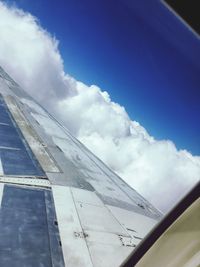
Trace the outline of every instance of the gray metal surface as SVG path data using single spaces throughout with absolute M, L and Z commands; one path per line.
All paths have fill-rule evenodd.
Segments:
M 58 229 L 55 223 L 56 218 L 50 191 L 48 190 L 13 186 L 9 185 L 5 185 L 3 190 L 0 213 L 0 266 L 11 267 L 37 267 L 35 266 L 48 267 L 55 266 L 60 267 L 64 266 L 61 248 L 59 244 L 59 240 Z
M 9 175 L 29 175 L 44 176 L 44 173 L 40 167 L 37 160 L 32 153 L 27 144 L 11 115 L 6 105 L 2 96 L 0 94 L 0 157 L 3 170 L 3 173 Z
M 25 92 L 0 68 L 0 163 L 0 198 L 2 198 L 0 237 L 0 249 L 0 266 L 42 266 L 91 267 L 118 267 L 129 254 L 160 219 L 163 215 L 111 170 L 82 144 L 62 125 Z M 13 235 L 13 241 L 7 240 Z M 17 183 L 19 187 L 10 186 Z M 23 235 L 18 234 L 24 229 Z M 2 185 L 6 185 L 2 192 Z M 26 228 L 21 227 L 25 223 Z

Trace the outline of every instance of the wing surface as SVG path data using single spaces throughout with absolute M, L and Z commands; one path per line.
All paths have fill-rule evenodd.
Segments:
M 110 169 L 81 143 L 61 124 L 39 104 L 20 88 L 21 87 L 0 67 L 0 227 L 0 266 L 31 267 L 39 266 L 70 267 L 112 267 L 119 266 L 141 240 L 161 218 L 162 214 Z

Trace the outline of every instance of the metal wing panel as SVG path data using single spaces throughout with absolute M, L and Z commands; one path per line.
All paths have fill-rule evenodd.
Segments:
M 58 229 L 54 222 L 56 218 L 51 195 L 51 191 L 46 189 L 33 188 L 22 186 L 16 186 L 8 184 L 0 184 L 0 195 L 1 199 L 0 214 L 0 266 L 11 267 L 13 266 L 18 267 L 24 267 L 31 266 L 29 267 L 42 266 L 63 267 L 64 265 L 61 248 L 59 244 L 59 240 Z
M 2 96 L 1 109 L 7 109 L 8 117 L 3 110 L 0 114 L 0 132 L 11 149 L 13 156 L 6 151 L 7 160 L 2 152 L 0 140 L 0 184 L 16 184 L 23 187 L 27 185 L 34 190 L 43 190 L 45 194 L 52 197 L 53 202 L 45 201 L 46 207 L 51 207 L 46 213 L 47 220 L 54 220 L 52 214 L 49 218 L 49 210 L 54 211 L 54 204 L 57 217 L 56 223 L 60 233 L 51 232 L 54 226 L 51 224 L 47 231 L 49 236 L 54 236 L 53 248 L 50 245 L 50 254 L 44 266 L 57 266 L 58 262 L 62 265 L 62 255 L 58 256 L 53 250 L 59 251 L 59 247 L 61 245 L 65 266 L 73 267 L 77 266 L 86 267 L 90 266 L 101 267 L 115 267 L 119 266 L 145 235 L 161 217 L 160 212 L 128 185 L 74 137 L 69 132 L 69 131 L 28 95 L 0 68 L 0 92 Z M 13 130 L 15 133 L 4 130 L 9 117 L 11 118 Z M 21 152 L 27 153 L 28 159 L 19 156 Z M 35 196 L 32 201 L 43 202 Z M 5 132 L 9 133 L 11 137 L 6 138 Z M 54 243 L 60 239 L 59 246 Z M 3 194 L 0 186 L 0 196 Z M 47 262 L 51 257 L 51 264 Z M 18 162 L 21 157 L 22 161 Z

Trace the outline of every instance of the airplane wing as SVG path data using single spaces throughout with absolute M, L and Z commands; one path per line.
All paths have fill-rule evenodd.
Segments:
M 115 267 L 119 266 L 143 238 L 161 218 L 162 214 L 110 169 L 81 143 L 61 124 L 39 104 L 31 97 L 0 67 L 0 266 L 11 267 Z

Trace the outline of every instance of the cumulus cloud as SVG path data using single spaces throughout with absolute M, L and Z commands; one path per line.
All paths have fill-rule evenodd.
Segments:
M 167 140 L 159 141 L 155 140 L 138 122 L 131 120 L 123 107 L 111 100 L 109 94 L 98 87 L 94 85 L 88 86 L 76 80 L 64 72 L 63 65 L 63 61 L 58 49 L 58 40 L 41 27 L 37 19 L 31 15 L 15 7 L 9 7 L 0 1 L 0 65 L 28 92 L 65 123 L 65 124 L 71 131 L 77 137 L 127 182 L 160 209 L 166 211 L 172 207 L 199 179 L 200 175 L 200 157 L 193 156 L 188 152 L 184 150 L 178 151 L 173 143 Z
M 168 140 L 157 141 L 137 122 L 131 120 L 123 107 L 111 101 L 109 96 L 106 92 L 102 92 L 97 86 L 88 87 L 81 83 L 77 88 L 77 94 L 70 98 L 59 101 L 57 109 L 66 125 L 70 126 L 74 133 L 85 145 L 105 162 L 112 169 L 117 173 L 129 184 L 138 191 L 157 207 L 166 212 L 199 180 L 200 174 L 200 157 L 193 156 L 185 150 L 177 150 L 173 142 Z M 61 114 L 64 109 L 66 113 Z
M 14 7 L 15 6 L 9 8 L 0 1 L 0 36 L 1 40 L 0 45 L 0 56 L 1 64 L 23 88 L 28 88 L 29 93 L 30 93 L 39 100 L 43 100 L 47 94 L 52 98 L 56 98 L 56 99 L 65 97 L 71 92 L 70 88 L 73 87 L 73 79 L 65 75 L 63 68 L 63 64 L 62 59 L 58 50 L 58 41 L 42 28 L 41 28 L 37 19 L 30 14 L 24 12 Z

